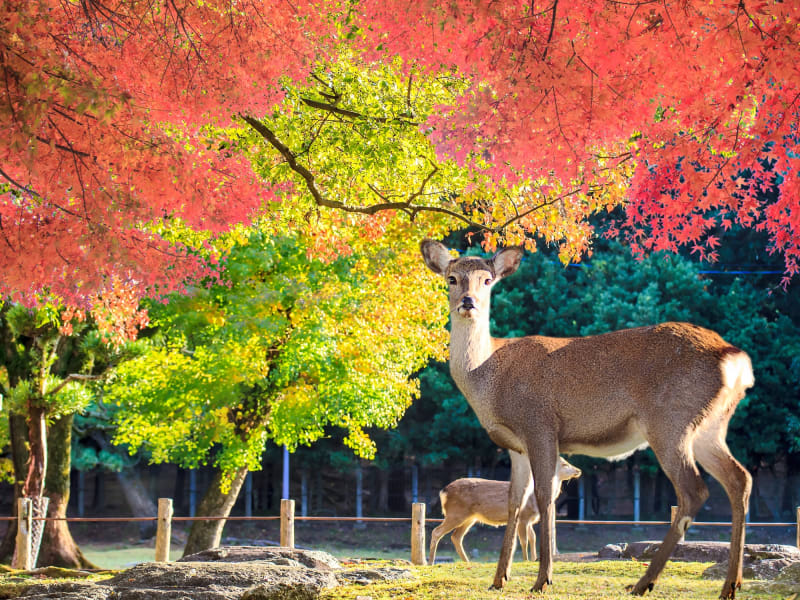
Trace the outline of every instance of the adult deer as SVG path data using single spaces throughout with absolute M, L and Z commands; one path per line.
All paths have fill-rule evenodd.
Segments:
M 437 546 L 441 538 L 452 530 L 451 539 L 457 552 L 463 561 L 470 562 L 461 540 L 476 522 L 497 526 L 507 524 L 510 482 L 468 477 L 455 480 L 440 491 L 440 501 L 445 520 L 432 531 L 428 564 L 434 564 Z M 535 536 L 533 525 L 540 520 L 540 512 L 535 499 L 535 495 L 531 494 L 521 508 L 516 532 L 519 539 L 524 559 L 536 560 Z M 559 485 L 553 490 L 554 497 L 558 496 L 563 481 L 581 476 L 581 470 L 560 457 L 556 475 Z
M 541 512 L 539 573 L 532 591 L 542 591 L 552 583 L 551 537 L 554 477 L 559 453 L 576 453 L 618 460 L 649 444 L 675 489 L 678 500 L 677 515 L 645 573 L 630 590 L 639 596 L 652 589 L 670 554 L 709 495 L 695 461 L 720 482 L 726 491 L 732 507 L 732 531 L 728 571 L 720 597 L 732 598 L 741 586 L 745 518 L 751 486 L 751 475 L 732 457 L 725 440 L 729 421 L 737 405 L 754 381 L 749 356 L 711 331 L 686 323 L 668 323 L 579 338 L 528 337 L 505 339 L 491 338 L 489 323 L 490 296 L 493 284 L 516 271 L 524 253 L 518 246 L 501 249 L 491 258 L 467 257 L 453 258 L 443 244 L 427 239 L 420 246 L 426 265 L 448 282 L 451 319 L 450 372 L 493 442 L 518 454 L 512 463 L 508 522 L 492 587 L 502 588 L 509 577 L 520 508 L 531 488 L 531 475 L 536 483 L 533 491 Z

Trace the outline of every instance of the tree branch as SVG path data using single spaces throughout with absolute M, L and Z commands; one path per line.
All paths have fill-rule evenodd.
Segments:
M 65 387 L 69 383 L 72 381 L 91 381 L 103 379 L 103 375 L 70 374 L 60 383 L 54 388 L 48 391 L 46 395 L 55 395 Z
M 542 62 L 546 59 L 549 48 L 551 42 L 553 37 L 556 19 L 557 14 L 557 10 L 558 0 L 554 0 L 552 7 L 552 14 L 549 33 L 545 44 L 545 48 L 542 57 Z
M 413 200 L 423 195 L 425 187 L 438 171 L 438 167 L 432 163 L 433 170 L 424 178 L 417 190 L 410 195 L 407 201 L 388 201 L 388 197 L 370 185 L 370 189 L 384 201 L 373 205 L 365 206 L 352 206 L 339 201 L 326 198 L 317 186 L 314 174 L 306 167 L 298 162 L 294 153 L 261 121 L 248 115 L 240 114 L 239 116 L 281 154 L 289 167 L 303 179 L 310 194 L 317 205 L 352 213 L 371 215 L 388 210 L 399 210 L 407 214 L 412 222 L 419 213 L 433 213 L 446 215 L 463 223 L 467 226 L 492 233 L 502 233 L 504 229 L 528 215 L 534 212 L 579 192 L 577 188 L 559 196 L 547 200 L 509 219 L 502 224 L 494 227 L 472 220 L 463 214 L 445 207 L 413 204 Z
M 390 118 L 366 115 L 355 111 L 339 107 L 333 104 L 322 102 L 308 98 L 301 97 L 300 100 L 307 105 L 313 108 L 326 111 L 352 119 L 358 119 L 371 120 L 379 123 L 396 122 L 415 127 L 421 124 L 414 122 L 399 118 Z
M 278 151 L 286 161 L 290 168 L 303 178 L 309 191 L 317 205 L 342 210 L 346 212 L 358 213 L 370 215 L 386 210 L 405 210 L 409 208 L 409 202 L 388 202 L 367 206 L 350 206 L 340 201 L 330 199 L 325 197 L 317 186 L 315 176 L 303 165 L 297 162 L 295 154 L 267 127 L 259 120 L 247 115 L 239 115 L 247 123 Z

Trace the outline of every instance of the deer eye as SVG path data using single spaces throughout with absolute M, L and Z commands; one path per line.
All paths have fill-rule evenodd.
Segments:
M 449 278 L 448 276 L 448 283 L 451 285 L 455 285 L 457 282 L 456 278 L 454 276 L 450 276 Z
M 488 286 L 493 282 L 493 279 L 491 278 L 487 278 L 485 281 L 485 285 Z

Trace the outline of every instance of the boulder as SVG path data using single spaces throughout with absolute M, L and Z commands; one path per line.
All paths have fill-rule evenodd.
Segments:
M 700 541 L 696 542 L 680 542 L 673 551 L 670 558 L 676 560 L 699 562 L 720 562 L 727 561 L 729 552 L 729 544 L 725 542 L 709 542 Z M 746 544 L 744 548 L 744 559 L 745 565 L 758 560 L 773 559 L 787 559 L 791 561 L 800 561 L 800 550 L 792 546 L 773 544 Z M 623 558 L 635 558 L 639 560 L 647 560 L 652 559 L 662 542 L 652 541 L 628 543 L 623 554 Z
M 765 580 L 773 580 L 777 578 L 785 568 L 795 563 L 788 559 L 765 559 L 752 562 L 744 561 L 742 572 L 744 579 Z M 728 564 L 728 559 L 722 562 L 714 564 L 703 572 L 702 577 L 708 579 L 717 579 L 724 580 L 727 574 Z
M 623 543 L 619 544 L 608 544 L 602 548 L 598 552 L 598 557 L 604 559 L 616 559 L 623 558 L 627 545 L 628 544 Z
M 334 557 L 323 552 L 276 548 L 250 547 L 238 548 L 226 547 L 208 551 L 171 563 L 142 563 L 120 573 L 109 579 L 97 582 L 65 582 L 29 585 L 19 597 L 28 600 L 310 600 L 318 598 L 322 590 L 353 583 L 366 584 L 378 581 L 387 581 L 410 577 L 410 570 L 396 567 L 344 569 Z
M 19 597 L 21 598 L 41 600 L 108 600 L 112 591 L 110 588 L 90 582 L 73 582 L 61 582 L 41 584 L 35 584 L 28 586 L 25 590 Z
M 748 584 L 748 589 L 784 596 L 788 598 L 793 594 L 795 598 L 800 594 L 800 560 L 784 567 L 773 581 L 759 581 Z
M 219 562 L 238 563 L 254 561 L 263 561 L 278 565 L 289 566 L 303 566 L 308 568 L 333 570 L 342 568 L 341 563 L 334 557 L 328 553 L 319 551 L 305 550 L 283 547 L 241 546 L 225 546 L 204 551 L 181 558 L 176 562 Z
M 743 579 L 756 580 L 748 583 L 748 589 L 762 590 L 777 594 L 800 593 L 800 549 L 793 546 L 773 544 L 746 544 L 744 548 L 743 567 Z M 724 580 L 727 574 L 729 547 L 728 542 L 683 542 L 678 544 L 671 555 L 670 560 L 677 560 L 715 563 L 703 572 L 703 578 Z M 598 557 L 610 559 L 617 558 L 633 558 L 639 560 L 651 560 L 662 543 L 654 540 L 630 543 L 610 544 L 602 548 L 598 553 Z

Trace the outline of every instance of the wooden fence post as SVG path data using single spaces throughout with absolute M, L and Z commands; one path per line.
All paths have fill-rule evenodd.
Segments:
M 671 524 L 675 523 L 678 507 L 676 506 L 671 506 L 671 515 L 670 520 Z M 679 543 L 681 543 L 685 542 L 685 534 L 679 539 Z
M 425 538 L 425 515 L 426 507 L 425 503 L 412 503 L 412 510 L 411 537 L 411 563 L 417 565 L 426 565 L 425 547 L 426 543 Z
M 155 562 L 169 562 L 170 547 L 171 541 L 171 522 L 173 514 L 172 498 L 159 498 L 158 503 L 158 510 L 156 540 L 155 551 Z
M 18 498 L 17 533 L 15 551 L 12 563 L 15 568 L 26 570 L 32 570 L 34 567 L 32 559 L 32 526 L 33 508 L 31 499 L 27 497 Z
M 281 499 L 280 522 L 280 545 L 284 547 L 295 548 L 295 543 L 294 521 L 295 511 L 295 501 L 291 499 Z

